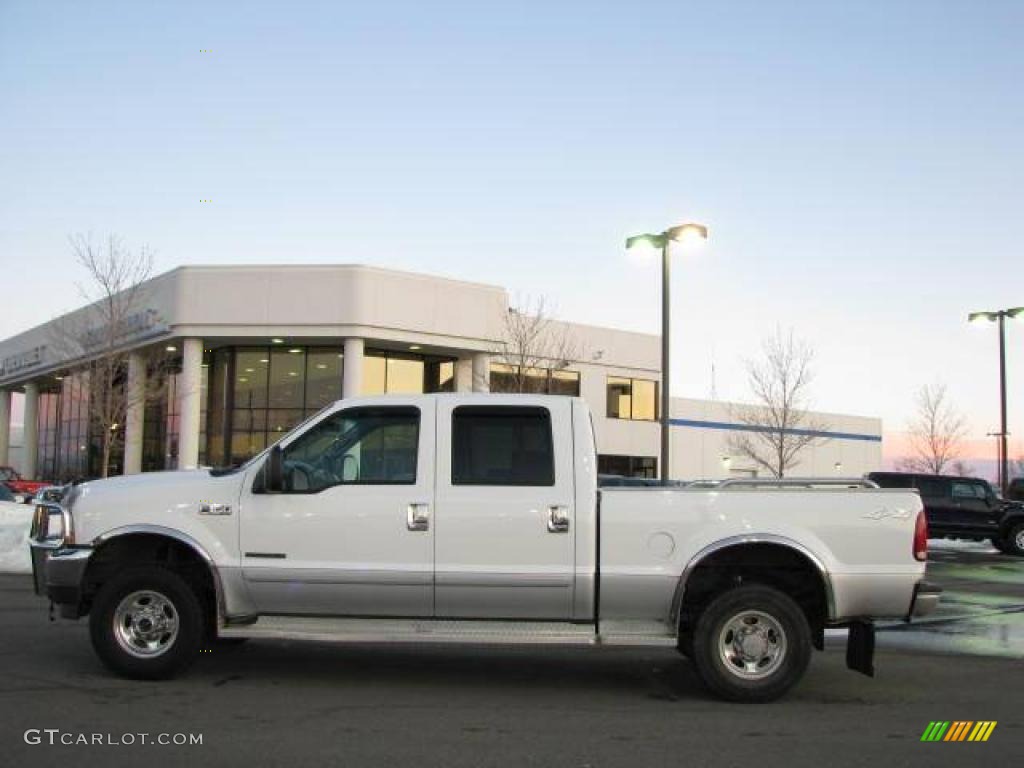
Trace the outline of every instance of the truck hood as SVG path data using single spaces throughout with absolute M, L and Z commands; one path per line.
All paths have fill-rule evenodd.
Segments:
M 76 487 L 67 502 L 72 516 L 76 544 L 89 544 L 98 536 L 128 525 L 167 525 L 171 521 L 195 520 L 201 502 L 235 505 L 245 472 L 238 472 L 214 477 L 208 469 L 199 469 L 136 474 L 86 482 Z

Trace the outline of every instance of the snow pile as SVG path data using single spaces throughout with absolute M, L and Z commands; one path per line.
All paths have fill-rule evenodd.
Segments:
M 0 502 L 0 572 L 31 573 L 31 566 L 28 541 L 34 507 L 31 505 Z
M 928 544 L 929 550 L 948 551 L 969 551 L 987 553 L 998 552 L 989 540 L 977 541 L 958 539 L 929 539 Z

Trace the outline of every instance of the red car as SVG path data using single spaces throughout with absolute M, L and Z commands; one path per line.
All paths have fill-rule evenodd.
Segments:
M 15 494 L 34 496 L 38 490 L 47 486 L 48 484 L 44 482 L 26 480 L 21 477 L 19 473 L 9 466 L 0 466 L 0 483 L 5 485 Z

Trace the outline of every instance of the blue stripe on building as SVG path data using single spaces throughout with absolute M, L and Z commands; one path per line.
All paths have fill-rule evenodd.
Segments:
M 670 420 L 671 425 L 697 428 L 736 431 L 759 432 L 775 432 L 775 428 L 737 423 L 674 418 Z M 816 437 L 828 439 L 855 440 L 873 442 L 882 442 L 882 437 L 878 435 L 821 430 L 801 429 L 797 428 L 784 430 L 785 433 L 794 435 Z

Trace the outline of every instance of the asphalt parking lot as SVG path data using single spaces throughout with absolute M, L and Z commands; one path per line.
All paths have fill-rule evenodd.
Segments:
M 165 683 L 139 683 L 112 678 L 100 667 L 89 646 L 85 623 L 47 622 L 45 603 L 32 595 L 28 576 L 0 575 L 0 754 L 5 765 L 158 765 L 525 766 L 876 765 L 1010 765 L 1024 757 L 1024 564 L 980 545 L 934 547 L 928 573 L 947 590 L 941 609 L 924 624 L 881 631 L 874 680 L 846 671 L 840 637 L 814 658 L 807 679 L 783 701 L 761 706 L 732 705 L 709 699 L 683 658 L 663 650 L 332 646 L 266 640 L 204 654 L 185 678 Z M 62 734 L 102 734 L 106 740 L 125 741 L 124 734 L 202 734 L 202 745 L 54 745 L 25 743 L 28 729 L 59 729 Z M 922 743 L 919 736 L 932 720 L 998 720 L 987 743 Z

